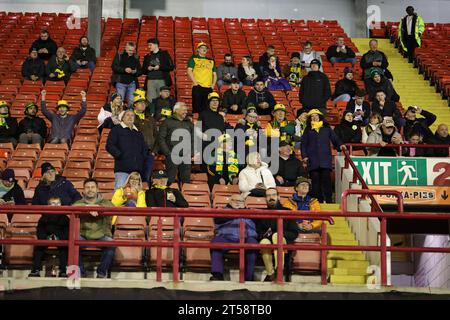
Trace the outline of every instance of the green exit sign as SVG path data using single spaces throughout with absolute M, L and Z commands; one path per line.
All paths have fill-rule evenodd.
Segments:
M 423 158 L 403 158 L 377 157 L 373 158 L 369 157 L 352 157 L 353 160 L 364 180 L 369 185 L 390 185 L 413 186 L 424 186 L 428 185 L 427 168 L 427 159 Z

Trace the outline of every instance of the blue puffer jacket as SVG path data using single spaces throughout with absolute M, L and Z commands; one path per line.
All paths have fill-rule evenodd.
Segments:
M 55 180 L 49 185 L 41 181 L 36 188 L 32 201 L 32 205 L 47 205 L 49 197 L 60 197 L 62 205 L 71 205 L 75 202 L 81 199 L 82 197 L 71 182 L 64 177 L 58 175 Z
M 242 219 L 215 218 L 215 224 L 216 236 L 225 238 L 231 242 L 239 242 L 240 220 Z M 245 239 L 252 238 L 256 239 L 257 235 L 256 226 L 253 220 L 249 219 L 243 219 L 245 223 Z M 229 209 L 233 209 L 228 205 L 224 208 Z

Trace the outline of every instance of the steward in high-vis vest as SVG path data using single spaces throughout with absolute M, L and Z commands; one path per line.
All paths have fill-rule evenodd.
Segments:
M 408 6 L 406 9 L 407 15 L 401 19 L 398 31 L 398 34 L 400 45 L 404 53 L 404 55 L 408 57 L 408 62 L 411 63 L 413 62 L 415 48 L 420 47 L 421 45 L 421 36 L 425 29 L 425 25 L 422 17 L 415 13 L 413 6 Z

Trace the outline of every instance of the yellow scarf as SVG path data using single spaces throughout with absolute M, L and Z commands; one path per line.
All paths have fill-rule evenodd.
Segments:
M 157 189 L 164 190 L 168 188 L 167 186 L 153 185 L 153 187 Z
M 314 121 L 310 123 L 312 124 L 311 125 L 312 129 L 317 131 L 318 133 L 323 126 L 323 121 Z
M 135 111 L 134 112 L 136 115 L 137 116 L 141 119 L 139 120 L 145 120 L 145 113 L 139 113 Z

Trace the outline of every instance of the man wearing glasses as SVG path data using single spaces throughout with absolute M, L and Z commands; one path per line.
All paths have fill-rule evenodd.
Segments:
M 216 236 L 213 238 L 212 243 L 239 243 L 240 223 L 241 219 L 237 218 L 214 218 Z M 230 249 L 211 249 L 211 271 L 212 275 L 210 280 L 215 281 L 224 281 L 224 262 L 223 255 Z M 245 281 L 253 281 L 253 275 L 257 254 L 255 250 L 245 250 Z M 250 219 L 243 219 L 245 226 L 245 243 L 258 243 L 257 238 L 256 227 L 254 221 Z M 244 198 L 239 194 L 232 194 L 230 201 L 225 208 L 232 209 L 246 209 Z

